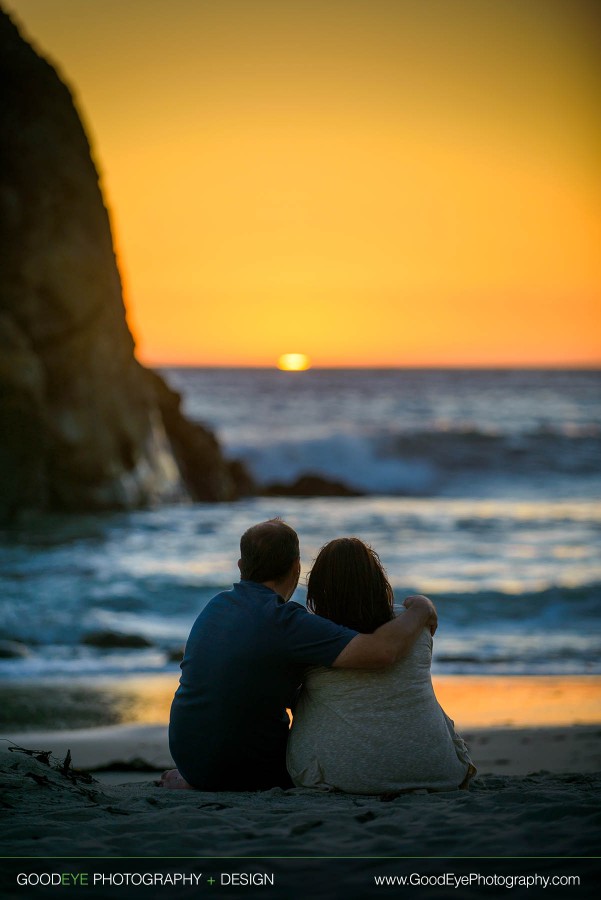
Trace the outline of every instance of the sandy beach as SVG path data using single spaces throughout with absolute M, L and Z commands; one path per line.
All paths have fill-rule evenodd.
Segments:
M 276 789 L 259 793 L 209 793 L 164 790 L 156 785 L 159 770 L 170 765 L 165 724 L 106 725 L 92 729 L 13 732 L 0 750 L 0 780 L 3 812 L 0 833 L 4 856 L 18 858 L 21 871 L 49 872 L 49 862 L 70 866 L 70 871 L 100 871 L 99 866 L 112 866 L 111 871 L 196 871 L 227 878 L 232 871 L 272 872 L 282 889 L 274 896 L 363 897 L 379 890 L 372 883 L 376 873 L 427 873 L 479 871 L 522 873 L 578 873 L 582 880 L 579 892 L 567 896 L 593 896 L 600 842 L 601 727 L 597 724 L 532 728 L 473 728 L 464 731 L 479 771 L 469 792 L 416 793 L 378 797 Z M 4 859 L 5 896 L 21 896 L 14 882 L 17 859 Z M 92 779 L 60 771 L 68 750 L 75 770 L 92 770 Z M 15 748 L 52 752 L 50 765 Z M 94 885 L 94 896 L 114 896 L 115 885 Z M 453 889 L 452 896 L 479 896 L 473 886 Z M 451 896 L 436 885 L 427 889 L 425 896 Z M 140 896 L 151 896 L 153 888 L 139 886 Z M 332 893 L 333 884 L 346 885 L 342 893 Z M 483 887 L 486 896 L 495 896 L 495 888 Z M 221 884 L 228 897 L 234 887 Z M 266 890 L 264 885 L 256 885 L 250 892 Z M 181 897 L 191 890 L 181 885 Z M 175 885 L 170 894 L 180 897 Z M 526 888 L 527 896 L 539 896 Z
M 297 858 L 294 871 L 332 870 L 333 861 L 324 857 L 349 858 L 343 874 L 353 882 L 345 896 L 368 896 L 365 879 L 375 871 L 386 871 L 398 857 L 411 857 L 425 871 L 441 871 L 441 858 L 453 858 L 449 871 L 459 871 L 465 860 L 486 857 L 521 857 L 517 860 L 496 860 L 496 871 L 566 871 L 581 873 L 590 885 L 597 861 L 581 859 L 598 855 L 601 824 L 599 809 L 601 731 L 596 726 L 558 729 L 479 730 L 471 735 L 471 746 L 480 771 L 469 792 L 415 793 L 386 797 L 332 794 L 297 789 L 286 792 L 279 789 L 258 793 L 208 793 L 164 790 L 155 784 L 156 773 L 142 772 L 128 778 L 121 770 L 83 780 L 22 752 L 3 749 L 0 754 L 0 778 L 3 814 L 0 835 L 4 854 L 16 857 L 87 859 L 113 858 L 113 864 L 134 857 L 165 865 L 164 859 L 210 859 L 212 868 L 232 870 L 232 857 L 245 859 L 246 869 L 262 857 L 288 886 L 285 896 L 300 896 L 290 886 L 292 864 L 289 857 Z M 52 750 L 57 767 L 68 745 L 75 768 L 107 765 L 109 760 L 132 764 L 141 757 L 155 766 L 169 763 L 164 729 L 159 726 L 114 726 L 86 732 L 15 734 L 30 750 Z M 332 896 L 323 885 L 310 887 L 313 896 Z M 534 755 L 540 763 L 530 775 Z M 301 863 L 301 857 L 318 857 Z
M 470 729 L 463 732 L 480 775 L 526 776 L 536 772 L 564 774 L 601 772 L 601 725 L 534 728 L 490 728 Z M 104 781 L 143 780 L 174 765 L 168 751 L 167 728 L 162 724 L 148 725 L 118 725 L 89 729 L 73 729 L 59 732 L 49 731 L 13 732 L 0 746 L 4 749 L 12 745 L 37 750 L 51 750 L 56 759 L 63 759 L 70 749 L 75 768 L 93 772 Z

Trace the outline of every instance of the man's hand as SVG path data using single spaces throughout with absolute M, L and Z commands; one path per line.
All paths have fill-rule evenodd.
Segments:
M 434 605 L 430 599 L 423 595 L 410 595 L 403 600 L 403 605 L 408 609 L 412 609 L 415 611 L 423 611 L 424 621 L 424 626 L 429 627 L 431 635 L 434 635 L 438 626 L 438 619 L 436 610 Z

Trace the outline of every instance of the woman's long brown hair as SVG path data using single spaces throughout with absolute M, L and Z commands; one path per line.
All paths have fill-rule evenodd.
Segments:
M 307 607 L 317 614 L 362 633 L 370 633 L 394 617 L 393 606 L 393 592 L 378 555 L 374 550 L 356 537 L 334 539 L 321 548 L 308 578 Z

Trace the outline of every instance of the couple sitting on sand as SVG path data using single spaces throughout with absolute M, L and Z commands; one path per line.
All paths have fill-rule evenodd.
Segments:
M 298 535 L 287 524 L 277 518 L 251 527 L 241 538 L 240 582 L 212 599 L 195 621 L 186 646 L 179 686 L 172 703 L 169 730 L 170 751 L 178 768 L 164 774 L 160 783 L 167 788 L 194 788 L 207 791 L 251 791 L 298 786 L 367 794 L 416 789 L 450 790 L 466 786 L 475 771 L 464 744 L 435 698 L 430 675 L 432 637 L 438 624 L 432 601 L 420 595 L 405 598 L 403 614 L 394 615 L 392 590 L 376 553 L 357 538 L 336 539 L 321 549 L 308 579 L 307 608 L 289 600 L 299 582 L 300 562 Z M 293 728 L 289 730 L 288 707 L 293 710 Z

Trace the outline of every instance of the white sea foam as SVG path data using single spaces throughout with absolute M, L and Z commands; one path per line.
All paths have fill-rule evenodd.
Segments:
M 233 446 L 228 448 L 229 453 L 244 460 L 259 483 L 292 482 L 300 476 L 309 473 L 339 480 L 351 488 L 368 493 L 381 494 L 422 494 L 434 492 L 441 478 L 435 466 L 428 461 L 418 459 L 406 460 L 381 455 L 379 439 L 354 435 L 334 434 L 328 437 L 305 440 L 284 439 L 263 444 Z
M 601 586 L 601 485 L 599 441 L 600 373 L 310 372 L 295 378 L 288 373 L 180 370 L 167 375 L 185 394 L 185 408 L 217 429 L 229 455 L 245 457 L 260 482 L 289 481 L 309 471 L 340 480 L 369 494 L 361 498 L 255 498 L 232 504 L 163 507 L 129 514 L 46 518 L 0 536 L 0 639 L 24 641 L 30 656 L 0 660 L 0 677 L 18 678 L 63 672 L 97 675 L 119 672 L 178 670 L 167 657 L 183 645 L 192 622 L 209 598 L 238 579 L 239 536 L 250 525 L 279 514 L 297 528 L 301 541 L 304 577 L 320 547 L 334 536 L 354 534 L 371 543 L 380 554 L 398 597 L 420 590 L 436 596 L 441 616 L 434 663 L 441 672 L 601 672 L 598 632 Z M 149 648 L 101 650 L 81 643 L 90 632 L 103 629 L 146 637 Z

